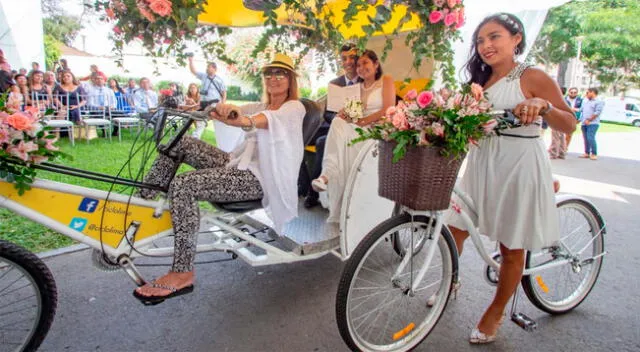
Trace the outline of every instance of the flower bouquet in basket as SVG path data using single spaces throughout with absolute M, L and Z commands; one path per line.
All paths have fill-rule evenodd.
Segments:
M 57 140 L 56 136 L 47 132 L 50 128 L 44 127 L 40 120 L 40 112 L 35 108 L 28 108 L 25 112 L 13 110 L 5 105 L 7 95 L 0 95 L 0 178 L 13 183 L 21 196 L 29 188 L 37 172 L 32 165 L 55 159 L 59 156 L 66 156 L 55 144 Z
M 389 108 L 380 123 L 365 129 L 358 128 L 359 137 L 353 143 L 369 139 L 380 140 L 379 149 L 379 195 L 416 210 L 439 210 L 448 208 L 451 194 L 460 167 L 471 143 L 475 144 L 490 133 L 495 125 L 495 121 L 490 113 L 491 105 L 485 97 L 481 86 L 474 84 L 464 86 L 459 92 L 445 88 L 435 91 L 409 91 L 397 105 Z

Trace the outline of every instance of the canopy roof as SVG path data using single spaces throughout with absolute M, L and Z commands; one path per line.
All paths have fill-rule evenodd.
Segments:
M 203 24 L 209 24 L 221 26 L 236 27 L 253 27 L 262 26 L 265 21 L 264 12 L 247 9 L 243 4 L 243 0 L 209 0 L 204 12 L 199 16 L 199 22 Z M 344 25 L 340 26 L 339 28 L 344 37 L 349 38 L 353 36 L 362 36 L 365 34 L 360 27 L 369 23 L 367 16 L 375 17 L 376 11 L 374 6 L 369 6 L 368 10 L 360 12 L 354 19 L 349 29 Z M 332 12 L 334 15 L 331 20 L 336 26 L 342 25 L 343 19 L 343 10 L 347 8 L 349 0 L 328 0 L 326 6 L 316 15 L 322 17 Z M 391 33 L 397 26 L 400 20 L 406 13 L 406 7 L 400 6 L 393 12 L 391 21 L 384 28 L 384 33 Z M 286 13 L 285 6 L 282 6 L 275 11 L 278 15 L 278 23 L 285 25 L 291 23 L 291 17 L 297 15 Z M 418 28 L 420 24 L 418 18 L 414 16 L 411 20 L 403 26 L 402 31 L 406 31 Z M 310 0 L 309 3 L 314 6 L 315 1 Z

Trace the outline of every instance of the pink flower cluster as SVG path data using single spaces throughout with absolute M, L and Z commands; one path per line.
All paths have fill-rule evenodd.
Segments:
M 442 21 L 446 27 L 451 27 L 457 29 L 463 26 L 465 22 L 465 17 L 464 8 L 462 5 L 462 0 L 433 0 L 433 9 L 429 16 L 429 22 L 432 24 L 436 24 Z
M 455 116 L 455 121 L 459 121 L 468 116 L 473 116 L 488 113 L 491 109 L 491 105 L 485 97 L 481 86 L 473 83 L 468 90 L 455 92 L 445 88 L 435 91 L 423 91 L 419 93 L 415 90 L 410 90 L 398 104 L 387 109 L 382 127 L 387 131 L 384 135 L 389 136 L 394 132 L 411 130 L 419 133 L 419 140 L 418 145 L 430 145 L 432 140 L 445 138 L 446 133 L 444 116 Z M 496 125 L 490 121 L 480 126 L 488 134 Z
M 30 111 L 24 112 L 17 112 L 10 114 L 0 110 L 0 154 L 7 154 L 18 158 L 26 162 L 39 163 L 48 160 L 47 156 L 32 154 L 41 148 L 36 137 L 43 127 L 39 121 L 38 116 Z M 42 145 L 46 150 L 57 151 L 58 149 L 54 144 L 57 139 L 49 139 L 45 138 Z M 47 132 L 43 133 L 46 137 Z
M 169 0 L 137 0 L 136 4 L 138 10 L 142 16 L 152 23 L 156 21 L 156 15 L 162 17 L 169 17 L 172 13 L 172 2 Z

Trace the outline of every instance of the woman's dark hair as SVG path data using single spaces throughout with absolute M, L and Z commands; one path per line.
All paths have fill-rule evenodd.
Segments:
M 109 87 L 110 89 L 110 83 L 112 80 L 115 82 L 116 90 L 114 91 L 124 94 L 124 92 L 122 88 L 120 86 L 118 81 L 114 78 L 110 78 L 107 84 Z
M 521 34 L 522 39 L 515 49 L 515 54 L 519 55 L 524 52 L 526 45 L 524 26 L 520 19 L 513 14 L 505 13 L 498 13 L 487 17 L 478 25 L 473 34 L 471 44 L 470 57 L 465 66 L 467 73 L 470 78 L 468 83 L 476 83 L 483 86 L 488 80 L 491 75 L 492 71 L 491 67 L 483 62 L 477 50 L 477 39 L 479 30 L 486 24 L 490 22 L 495 22 L 503 27 L 512 35 Z
M 368 57 L 373 63 L 377 63 L 379 64 L 375 74 L 375 80 L 379 80 L 383 73 L 381 64 L 380 63 L 377 55 L 374 51 L 370 50 L 366 50 L 359 56 L 358 60 L 359 60 L 363 57 Z

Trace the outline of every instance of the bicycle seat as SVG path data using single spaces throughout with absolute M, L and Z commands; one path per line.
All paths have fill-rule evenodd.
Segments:
M 220 203 L 210 203 L 215 207 L 226 211 L 233 212 L 245 212 L 250 211 L 256 209 L 262 208 L 261 200 L 251 200 L 247 201 L 228 202 Z

